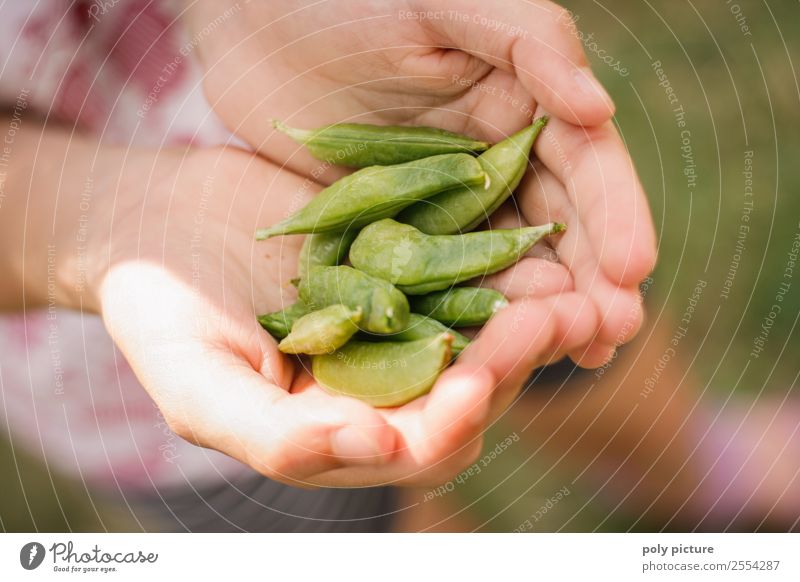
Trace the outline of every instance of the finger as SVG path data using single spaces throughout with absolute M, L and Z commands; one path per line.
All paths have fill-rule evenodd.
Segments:
M 647 201 L 626 148 L 613 125 L 609 122 L 595 128 L 580 128 L 556 119 L 545 127 L 542 137 L 535 142 L 534 149 L 538 158 L 565 187 L 568 199 L 584 227 L 589 243 L 595 251 L 600 267 L 612 283 L 634 287 L 652 271 L 656 259 L 655 232 Z
M 439 379 L 431 394 L 387 414 L 387 419 L 400 436 L 396 454 L 392 461 L 381 467 L 352 467 L 334 470 L 314 478 L 317 483 L 328 485 L 357 482 L 363 484 L 434 484 L 446 480 L 471 461 L 480 449 L 481 434 L 491 407 L 501 406 L 511 399 L 534 368 L 547 362 L 551 355 L 587 341 L 597 323 L 593 305 L 577 294 L 569 294 L 548 302 L 532 302 L 525 313 L 504 310 L 487 327 L 499 336 L 506 338 L 515 318 L 519 326 L 515 346 L 507 341 L 501 351 L 505 353 L 515 350 L 521 355 L 499 361 L 491 346 L 498 340 L 492 334 L 471 346 L 459 358 Z M 551 345 L 552 332 L 559 333 L 559 342 Z M 503 390 L 507 393 L 497 400 L 498 390 Z M 496 373 L 503 375 L 505 379 L 498 383 Z M 553 328 L 552 319 L 559 320 Z
M 581 294 L 575 293 L 570 293 L 552 297 L 546 300 L 550 305 L 550 316 L 556 323 L 554 339 L 548 351 L 542 354 L 537 367 L 553 364 L 561 360 L 564 356 L 589 342 L 596 332 L 598 321 L 598 315 L 594 304 Z M 513 403 L 521 390 L 527 383 L 534 370 L 532 369 L 518 385 L 505 388 L 496 392 L 491 413 L 489 419 L 494 419 Z
M 578 366 L 589 369 L 599 368 L 612 359 L 616 352 L 616 346 L 598 341 L 593 341 L 581 348 L 572 350 L 568 353 L 570 357 Z
M 401 410 L 392 422 L 395 427 L 400 427 L 409 453 L 421 466 L 435 468 L 470 445 L 471 441 L 481 434 L 487 417 L 495 382 L 490 370 L 469 366 L 458 362 L 443 373 L 427 398 Z M 420 414 L 416 416 L 417 409 Z
M 596 302 L 601 318 L 601 326 L 596 338 L 598 342 L 613 346 L 619 346 L 631 341 L 641 328 L 643 323 L 643 314 L 640 297 L 636 291 L 626 290 L 611 286 L 600 278 L 593 289 L 593 297 L 597 298 Z
M 467 366 L 459 361 L 440 376 L 430 394 L 396 409 L 381 411 L 398 435 L 397 450 L 391 461 L 381 466 L 374 467 L 358 466 L 336 469 L 315 477 L 315 483 L 326 486 L 357 483 L 364 485 L 432 485 L 444 482 L 473 461 L 480 450 L 483 430 L 488 413 L 495 382 L 488 370 Z
M 544 259 L 525 257 L 512 266 L 502 271 L 467 283 L 471 285 L 494 289 L 502 294 L 511 301 L 524 298 L 543 297 L 557 293 L 573 291 L 574 286 L 568 270 L 564 265 Z
M 506 341 L 501 351 L 513 355 L 496 365 L 506 367 L 507 373 L 495 392 L 492 412 L 496 414 L 510 404 L 535 369 L 559 359 L 563 353 L 574 349 L 589 342 L 598 326 L 596 308 L 584 295 L 576 293 L 566 293 L 540 300 L 522 300 L 513 303 L 493 317 L 459 359 L 463 359 L 469 364 L 475 365 L 474 359 L 493 362 L 503 355 L 494 353 L 493 346 L 499 342 Z
M 642 324 L 642 313 L 640 296 L 637 289 L 621 288 L 610 281 L 599 265 L 592 238 L 586 233 L 584 216 L 572 205 L 565 187 L 550 170 L 537 163 L 535 173 L 526 178 L 520 188 L 517 198 L 520 209 L 525 219 L 533 225 L 553 221 L 566 223 L 567 229 L 563 234 L 553 238 L 552 242 L 561 262 L 567 266 L 575 282 L 575 289 L 591 297 L 598 309 L 601 317 L 597 340 L 608 345 L 621 345 L 633 337 Z
M 249 342 L 235 347 L 246 359 L 253 369 L 257 370 L 268 383 L 276 386 L 288 392 L 291 387 L 295 374 L 295 362 L 286 355 L 278 350 L 278 342 L 258 324 L 253 331 Z
M 353 487 L 396 486 L 432 487 L 440 485 L 455 477 L 461 471 L 473 464 L 481 453 L 483 446 L 483 434 L 479 433 L 457 452 L 430 466 L 422 466 L 412 459 L 390 464 L 385 467 L 371 468 L 354 466 L 345 468 L 335 469 L 314 477 L 315 484 L 322 487 Z
M 513 302 L 493 316 L 467 348 L 459 357 L 459 363 L 477 368 L 483 368 L 489 371 L 497 381 L 499 386 L 520 384 L 530 371 L 538 365 L 543 354 L 548 353 L 556 330 L 555 323 L 549 315 L 549 306 L 543 300 L 523 299 Z
M 487 3 L 476 0 L 450 0 L 447 4 L 450 14 L 470 16 L 432 20 L 429 26 L 434 34 L 438 32 L 442 43 L 465 51 L 505 71 L 514 72 L 533 98 L 553 114 L 567 121 L 584 125 L 598 125 L 613 116 L 613 102 L 589 68 L 571 16 L 566 10 L 548 1 Z

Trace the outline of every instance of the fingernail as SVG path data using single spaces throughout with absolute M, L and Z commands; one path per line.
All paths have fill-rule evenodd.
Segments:
M 613 112 L 613 101 L 601 83 L 597 80 L 592 71 L 589 67 L 580 67 L 574 69 L 573 76 L 575 80 L 575 84 L 582 93 L 595 99 L 601 98 Z
M 374 463 L 376 457 L 380 454 L 375 443 L 366 432 L 354 426 L 347 426 L 335 432 L 332 437 L 332 451 L 334 455 L 350 462 L 365 462 Z

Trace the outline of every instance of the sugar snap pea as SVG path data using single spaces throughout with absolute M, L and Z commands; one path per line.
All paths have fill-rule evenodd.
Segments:
M 359 326 L 363 330 L 378 333 L 393 333 L 404 329 L 408 322 L 409 312 L 409 305 L 405 296 L 391 284 L 348 266 L 343 265 L 326 267 L 321 266 L 310 268 L 307 277 L 300 282 L 299 294 L 302 301 L 315 309 L 321 309 L 330 305 L 343 304 L 353 310 L 361 309 L 364 313 Z
M 458 332 L 449 328 L 438 321 L 423 315 L 415 313 L 410 313 L 408 323 L 405 329 L 392 334 L 370 334 L 364 333 L 365 339 L 372 341 L 386 341 L 403 342 L 414 341 L 438 335 L 444 333 L 449 333 L 453 338 L 451 348 L 454 357 L 456 356 L 468 346 L 470 341 L 469 338 Z
M 362 309 L 352 310 L 344 305 L 332 305 L 323 309 L 309 313 L 296 321 L 292 327 L 291 332 L 278 345 L 279 350 L 285 353 L 296 354 L 317 354 L 330 353 L 342 346 L 358 331 L 358 324 L 362 317 Z
M 424 314 L 446 325 L 459 326 L 470 326 L 483 324 L 497 311 L 509 304 L 502 294 L 491 289 L 471 287 L 456 287 L 448 290 L 412 298 L 412 305 L 415 312 Z
M 404 404 L 430 391 L 436 379 L 450 360 L 450 346 L 452 339 L 448 333 L 411 342 L 381 342 L 377 343 L 352 341 L 332 354 L 319 355 L 312 357 L 312 373 L 316 380 L 330 392 L 357 398 L 377 407 L 392 407 Z
M 329 232 L 309 234 L 306 238 L 300 252 L 298 263 L 299 277 L 304 278 L 311 267 L 318 266 L 336 266 L 346 257 L 352 242 L 358 233 L 358 229 L 350 229 L 343 232 Z
M 274 127 L 307 148 L 315 158 L 335 164 L 361 168 L 374 165 L 392 165 L 440 154 L 455 153 L 483 152 L 489 147 L 488 143 L 443 130 L 429 127 L 383 126 L 350 123 L 336 124 L 312 130 L 304 130 L 289 127 L 277 120 L 273 120 Z
M 540 226 L 515 229 L 500 229 L 456 235 L 427 235 L 412 226 L 400 223 L 392 219 L 384 219 L 373 223 L 363 229 L 351 246 L 349 257 L 353 266 L 360 270 L 390 282 L 406 294 L 417 295 L 445 289 L 455 284 L 478 276 L 490 274 L 501 270 L 518 261 L 523 254 L 545 236 L 561 232 L 565 228 L 563 224 L 551 223 Z
M 304 207 L 285 220 L 270 227 L 259 229 L 255 235 L 258 240 L 280 235 L 314 233 L 360 227 L 382 218 L 393 216 L 412 203 L 450 189 L 467 185 L 488 187 L 485 171 L 475 158 L 466 153 L 439 155 L 392 166 L 372 166 L 355 172 L 339 180 L 321 192 Z
M 426 234 L 451 234 L 471 231 L 490 216 L 511 194 L 519 184 L 527 168 L 529 155 L 534 142 L 547 122 L 548 117 L 541 117 L 528 127 L 492 147 L 477 158 L 490 178 L 490 186 L 486 188 L 463 187 L 438 194 L 424 201 L 411 205 L 399 214 L 397 218 L 400 222 L 411 224 Z
M 289 334 L 293 324 L 300 318 L 309 312 L 309 308 L 303 303 L 298 301 L 279 311 L 269 313 L 257 316 L 257 318 L 262 327 L 277 339 L 283 339 Z

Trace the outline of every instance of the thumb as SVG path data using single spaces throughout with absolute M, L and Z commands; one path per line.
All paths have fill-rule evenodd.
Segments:
M 442 43 L 467 52 L 502 70 L 514 73 L 522 85 L 545 110 L 570 123 L 593 126 L 602 123 L 614 114 L 613 101 L 589 68 L 572 15 L 568 10 L 546 0 L 487 3 L 483 0 L 449 0 L 441 18 L 433 19 L 427 22 Z

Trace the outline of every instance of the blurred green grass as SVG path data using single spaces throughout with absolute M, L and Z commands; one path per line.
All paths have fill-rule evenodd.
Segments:
M 699 354 L 692 372 L 721 399 L 735 391 L 737 398 L 750 398 L 772 390 L 786 394 L 797 373 L 798 332 L 794 326 L 800 311 L 800 280 L 794 281 L 782 304 L 782 315 L 774 321 L 765 350 L 739 377 L 783 276 L 788 248 L 800 222 L 800 121 L 797 79 L 790 55 L 800 62 L 800 4 L 793 0 L 740 4 L 753 36 L 744 36 L 726 2 L 693 3 L 667 0 L 638 2 L 578 0 L 564 3 L 579 17 L 578 27 L 631 73 L 623 78 L 590 52 L 593 69 L 609 89 L 617 104 L 616 122 L 632 154 L 650 200 L 659 234 L 660 259 L 648 299 L 651 316 L 673 318 L 684 310 L 693 287 L 701 279 L 708 282 L 682 349 Z M 103 529 L 109 525 L 83 488 L 48 474 L 32 457 L 13 455 L 7 443 L 0 443 L 0 466 L 5 483 L 0 501 L 0 527 L 6 531 L 74 531 Z M 456 489 L 459 503 L 484 530 L 512 531 L 565 483 L 541 454 L 526 462 L 527 453 L 511 448 L 480 475 Z M 620 531 L 630 528 L 635 515 L 616 511 L 612 521 L 602 499 L 573 486 L 572 492 L 536 525 L 537 532 L 560 529 Z M 727 301 L 719 297 L 734 253 L 744 200 L 744 154 L 753 150 L 754 208 L 742 258 Z M 684 109 L 697 173 L 697 186 L 690 192 L 683 171 L 680 130 L 676 126 L 674 114 L 651 64 L 660 62 Z M 514 431 L 514 427 L 500 425 L 485 439 L 489 444 Z M 647 530 L 654 524 L 638 523 L 636 527 Z
M 785 268 L 791 241 L 800 226 L 800 169 L 796 166 L 800 150 L 797 79 L 790 58 L 800 54 L 800 37 L 796 25 L 800 12 L 797 2 L 740 3 L 752 36 L 744 36 L 727 3 L 646 2 L 609 4 L 607 10 L 598 2 L 581 1 L 568 4 L 580 16 L 579 23 L 591 26 L 603 48 L 624 61 L 632 73 L 624 79 L 596 61 L 593 68 L 610 89 L 617 103 L 617 122 L 636 163 L 651 202 L 660 237 L 660 260 L 654 276 L 650 305 L 665 306 L 678 316 L 685 308 L 692 289 L 700 278 L 708 283 L 693 322 L 686 349 L 703 349 L 694 371 L 708 387 L 723 394 L 733 390 L 743 397 L 774 388 L 784 393 L 797 373 L 796 363 L 780 360 L 781 349 L 792 340 L 797 347 L 797 335 L 791 336 L 800 307 L 800 281 L 795 281 L 783 304 L 782 316 L 775 321 L 764 353 L 749 365 L 746 376 L 736 384 L 764 317 L 772 305 Z M 659 60 L 686 113 L 686 128 L 690 133 L 698 184 L 691 192 L 683 175 L 680 134 L 665 94 L 651 65 Z M 727 301 L 720 297 L 735 251 L 744 202 L 744 151 L 753 151 L 754 204 L 743 252 Z
M 800 278 L 796 277 L 770 332 L 766 347 L 756 360 L 748 357 L 781 282 L 792 240 L 800 228 L 800 101 L 796 67 L 800 62 L 800 4 L 794 1 L 739 4 L 752 34 L 745 37 L 726 2 L 604 2 L 576 0 L 563 3 L 577 16 L 577 27 L 610 57 L 630 72 L 624 77 L 588 50 L 593 69 L 609 90 L 617 105 L 616 122 L 632 155 L 651 204 L 659 235 L 659 260 L 648 294 L 647 307 L 650 319 L 664 318 L 669 329 L 675 329 L 698 279 L 708 282 L 679 352 L 694 359 L 691 370 L 705 401 L 741 400 L 797 392 L 799 332 L 795 326 L 800 310 Z M 543 452 L 533 455 L 517 448 L 511 449 L 479 476 L 454 489 L 461 506 L 467 506 L 480 531 L 510 531 L 517 527 L 567 483 L 573 491 L 533 524 L 532 531 L 651 531 L 665 526 L 649 517 L 640 520 L 641 508 L 617 506 L 591 485 L 572 484 L 571 473 L 552 470 L 561 464 Z M 720 297 L 735 251 L 745 197 L 745 151 L 753 151 L 754 202 L 745 247 L 727 300 Z M 652 65 L 659 61 L 686 114 L 696 173 L 696 187 L 688 188 L 681 151 L 681 130 Z M 485 437 L 488 444 L 519 428 L 502 422 Z
M 76 483 L 49 472 L 39 459 L 10 445 L 6 438 L 0 441 L 0 473 L 3 477 L 2 495 L 0 499 L 0 530 L 8 532 L 71 532 L 112 530 L 122 522 L 97 505 L 88 492 Z

